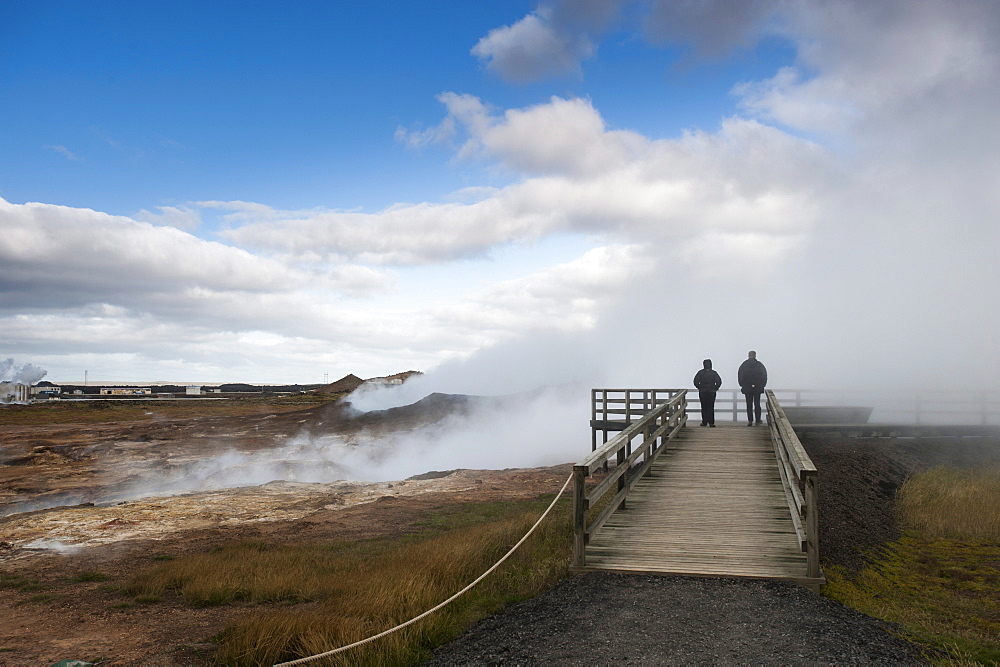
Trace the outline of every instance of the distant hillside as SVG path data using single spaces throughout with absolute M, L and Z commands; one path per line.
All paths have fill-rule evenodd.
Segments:
M 388 376 L 371 378 L 364 380 L 353 374 L 349 374 L 338 380 L 332 383 L 318 387 L 315 391 L 318 393 L 348 393 L 353 391 L 366 382 L 381 383 L 400 383 L 404 382 L 414 375 L 422 375 L 420 371 L 410 370 Z
M 318 393 L 341 393 L 353 391 L 365 381 L 353 374 L 349 374 L 332 383 L 321 386 L 315 390 Z

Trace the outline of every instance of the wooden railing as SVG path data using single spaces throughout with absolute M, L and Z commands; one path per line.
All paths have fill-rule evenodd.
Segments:
M 793 523 L 807 558 L 807 577 L 820 577 L 817 493 L 817 470 L 796 435 L 773 391 L 766 390 L 766 403 L 769 427 Z
M 628 493 L 663 450 L 664 443 L 674 437 L 687 422 L 686 390 L 593 390 L 603 394 L 603 407 L 599 419 L 596 410 L 592 414 L 593 452 L 574 466 L 574 566 L 585 566 L 585 549 L 590 535 L 600 529 L 613 512 L 625 505 Z M 617 492 L 590 525 L 586 525 L 586 511 L 597 504 L 613 488 Z M 608 475 L 588 492 L 586 488 L 586 481 L 596 470 L 609 468 Z M 596 446 L 596 430 L 615 430 L 621 431 L 610 440 Z M 622 415 L 627 423 L 620 429 L 608 420 Z M 624 398 L 609 398 L 613 393 L 624 393 Z M 613 468 L 608 464 L 613 459 Z
M 745 417 L 745 397 L 740 389 L 722 388 L 717 391 L 715 410 L 717 418 L 723 415 L 730 415 L 732 421 L 739 421 Z M 815 399 L 813 395 L 826 396 L 819 392 L 812 392 L 808 390 L 788 389 L 774 389 L 774 393 L 778 395 L 785 405 L 798 407 L 816 405 L 830 405 L 830 399 Z M 689 401 L 689 412 L 700 416 L 700 401 L 696 391 L 692 391 L 692 397 Z
M 784 407 L 840 406 L 864 406 L 875 407 L 872 422 L 900 424 L 1000 425 L 1000 390 L 927 390 L 891 394 L 861 390 L 835 391 L 790 389 L 773 389 Z M 715 411 L 718 418 L 731 417 L 732 421 L 739 421 L 745 414 L 745 399 L 740 389 L 722 388 L 717 393 Z M 696 391 L 692 391 L 689 400 L 689 411 L 693 417 L 700 416 L 700 402 Z
M 622 431 L 625 427 L 644 416 L 658 406 L 668 402 L 686 390 L 674 389 L 592 389 L 591 412 L 592 442 L 592 451 L 596 451 L 598 444 L 597 434 L 600 430 L 603 436 L 601 444 L 608 443 L 608 432 Z

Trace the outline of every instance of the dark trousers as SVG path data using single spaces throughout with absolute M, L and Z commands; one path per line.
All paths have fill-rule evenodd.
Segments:
M 757 423 L 761 423 L 761 393 L 756 392 L 745 393 L 746 401 L 746 409 L 748 421 L 752 423 L 756 420 Z
M 699 398 L 701 410 L 701 416 L 702 424 L 715 425 L 715 411 L 716 391 L 699 391 Z

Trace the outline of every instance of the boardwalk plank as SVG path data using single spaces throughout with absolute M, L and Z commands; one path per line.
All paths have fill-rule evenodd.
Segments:
M 722 424 L 717 429 L 687 428 L 666 446 L 646 477 L 639 481 L 629 496 L 626 507 L 612 515 L 586 546 L 586 569 L 684 574 L 704 576 L 717 575 L 801 579 L 806 573 L 806 558 L 791 519 L 767 428 L 747 428 L 741 424 Z

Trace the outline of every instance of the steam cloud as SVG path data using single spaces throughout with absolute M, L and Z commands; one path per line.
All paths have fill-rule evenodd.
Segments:
M 326 483 L 343 480 L 365 482 L 393 481 L 434 470 L 523 468 L 557 465 L 576 460 L 588 448 L 587 387 L 563 385 L 487 403 L 469 413 L 451 416 L 425 427 L 388 433 L 361 432 L 349 442 L 340 436 L 314 435 L 306 430 L 275 449 L 252 452 L 229 451 L 202 459 L 175 462 L 151 460 L 130 470 L 132 479 L 141 480 L 99 490 L 92 496 L 23 504 L 10 510 L 20 512 L 79 502 L 113 503 L 141 498 L 262 485 L 276 480 L 309 483 Z
M 30 386 L 40 381 L 48 372 L 30 363 L 17 364 L 13 358 L 8 358 L 0 362 L 0 403 L 8 403 L 16 401 L 15 385 L 23 385 Z

